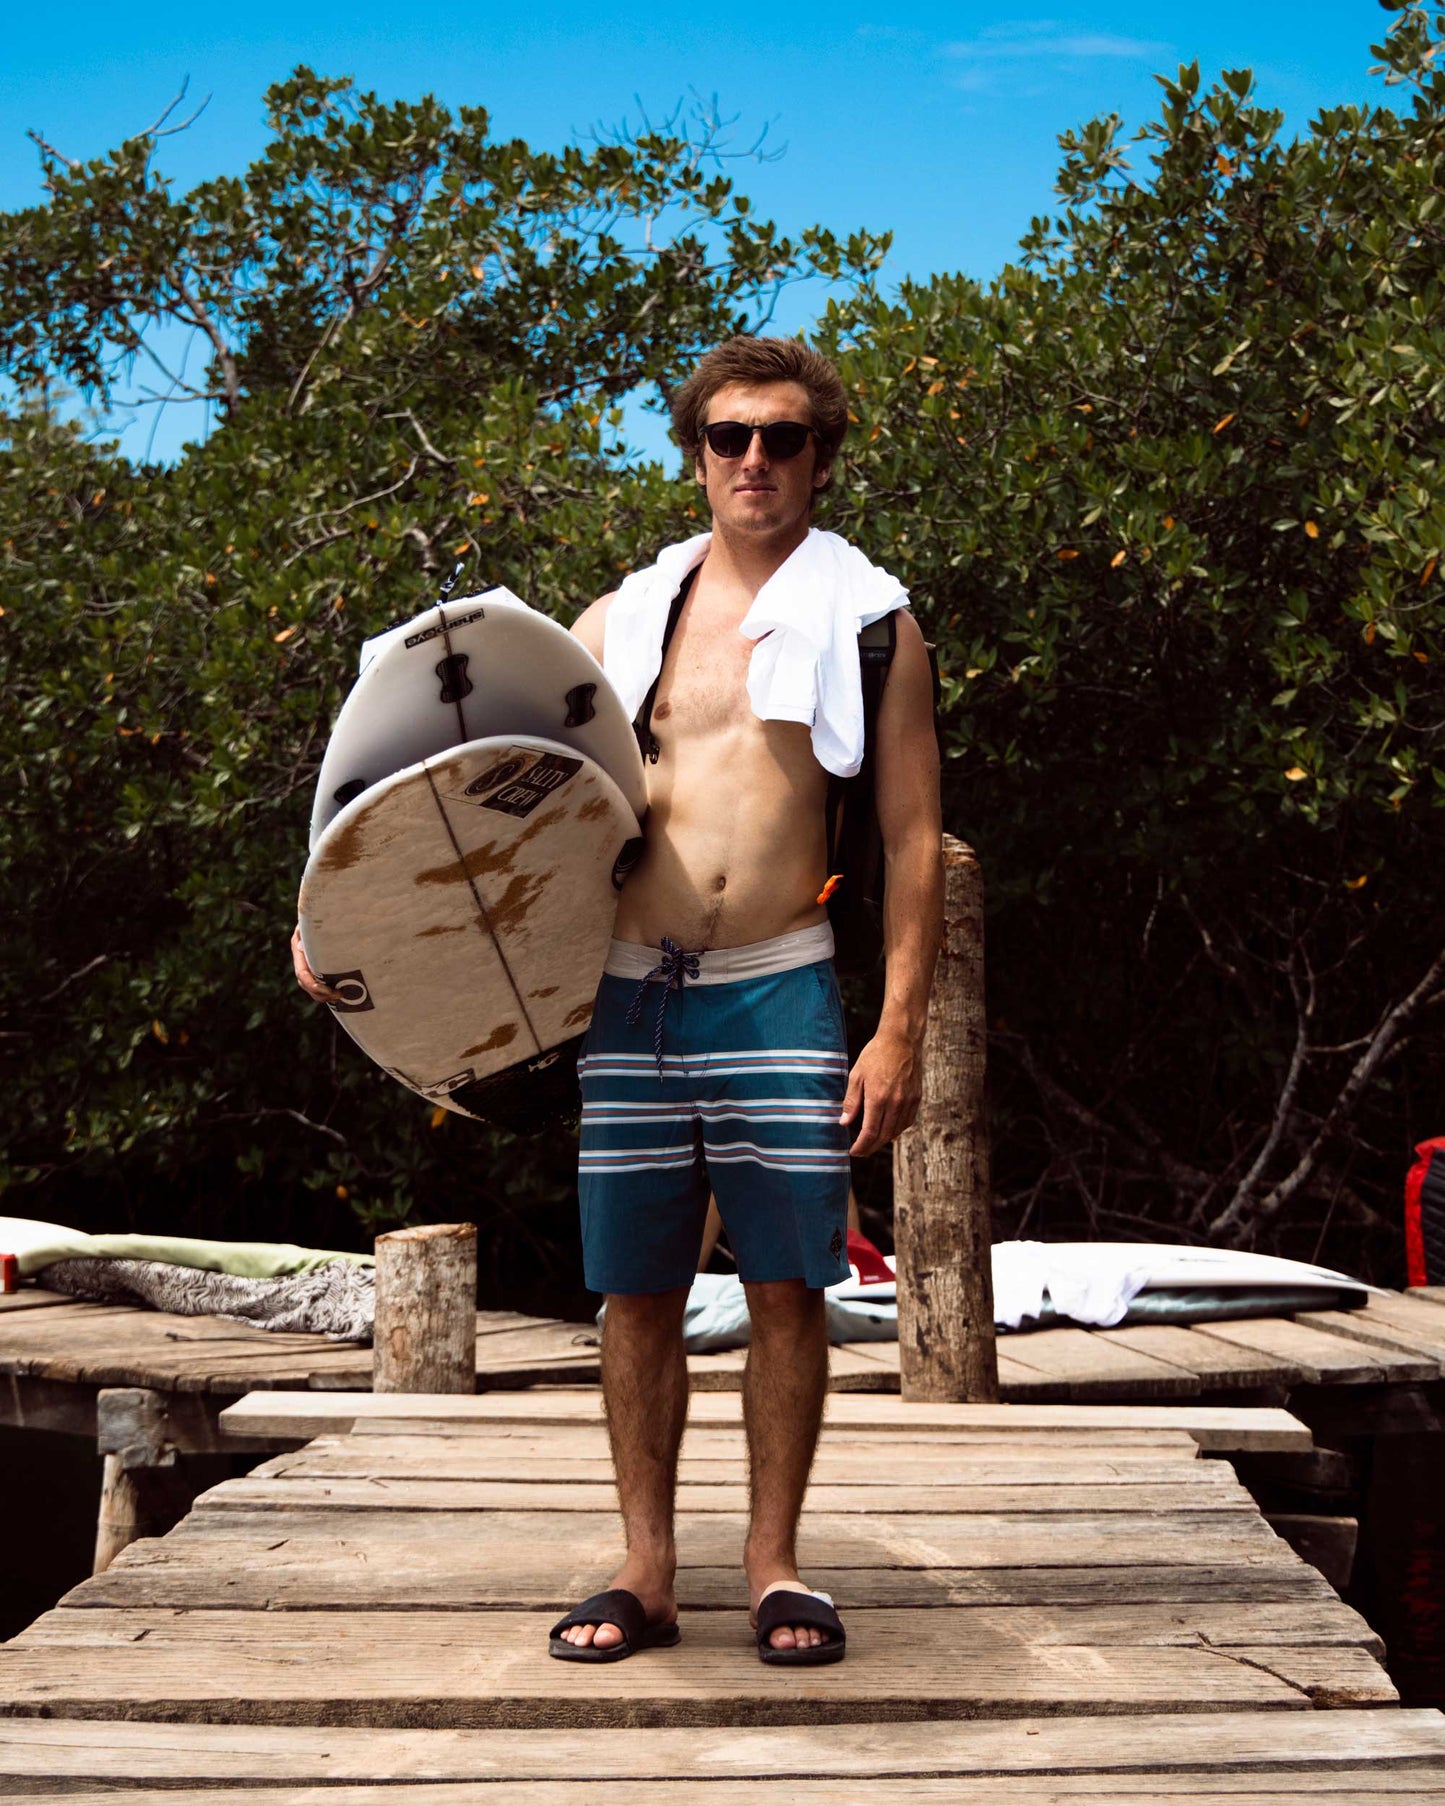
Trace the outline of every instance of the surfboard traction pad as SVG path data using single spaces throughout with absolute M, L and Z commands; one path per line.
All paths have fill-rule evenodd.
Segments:
M 303 944 L 312 965 L 342 996 L 332 1010 L 361 1049 L 420 1097 L 462 1115 L 526 1133 L 566 1120 L 580 1109 L 575 1066 L 612 932 L 617 890 L 642 847 L 638 823 L 620 790 L 599 766 L 567 746 L 516 734 L 473 742 L 399 772 L 356 798 L 325 830 L 308 863 L 300 898 Z

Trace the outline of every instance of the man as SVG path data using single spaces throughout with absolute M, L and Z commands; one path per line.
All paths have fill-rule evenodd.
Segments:
M 588 608 L 573 627 L 633 710 L 650 691 L 652 748 L 644 852 L 621 893 L 613 943 L 580 1064 L 584 1101 L 579 1176 L 587 1283 L 607 1296 L 601 1378 L 628 1552 L 610 1585 L 552 1628 L 550 1652 L 564 1660 L 611 1661 L 676 1641 L 674 1494 L 688 1392 L 681 1323 L 713 1190 L 747 1294 L 752 1331 L 743 1394 L 752 1504 L 743 1560 L 762 1660 L 802 1665 L 841 1659 L 846 1639 L 837 1613 L 798 1576 L 796 1529 L 822 1419 L 828 1374 L 823 1287 L 844 1277 L 850 1158 L 879 1150 L 912 1123 L 919 1103 L 923 1022 L 943 920 L 939 780 L 928 653 L 911 615 L 898 613 L 895 650 L 877 722 L 875 799 L 886 852 L 884 1001 L 877 1029 L 849 1073 L 825 899 L 829 773 L 856 771 L 862 736 L 856 630 L 907 599 L 895 582 L 834 536 L 810 532 L 813 499 L 827 486 L 847 422 L 846 400 L 834 366 L 796 340 L 737 338 L 707 354 L 674 402 L 673 426 L 712 512 L 712 529 Z M 661 665 L 662 622 L 680 586 L 685 597 Z M 326 995 L 296 947 L 298 979 L 313 996 Z
M 613 950 L 584 1054 L 581 1186 L 589 1285 L 608 1294 L 601 1369 L 628 1555 L 609 1586 L 636 1596 L 654 1642 L 675 1622 L 673 1497 L 687 1395 L 682 1318 L 712 1180 L 747 1294 L 752 1333 L 742 1401 L 750 1458 L 751 1516 L 744 1557 L 754 1622 L 763 1608 L 763 1653 L 796 1662 L 838 1659 L 844 1646 L 841 1623 L 799 1580 L 796 1526 L 822 1418 L 828 1368 L 823 1286 L 844 1277 L 849 1155 L 869 1155 L 910 1126 L 919 1104 L 923 1023 L 942 922 L 941 824 L 929 657 L 917 624 L 903 613 L 877 727 L 876 800 L 886 851 L 884 1004 L 876 1031 L 849 1074 L 825 908 L 827 772 L 814 754 L 818 731 L 801 719 L 760 719 L 750 695 L 750 671 L 766 642 L 739 633 L 765 584 L 806 546 L 814 497 L 827 486 L 848 414 L 834 367 L 796 340 L 735 339 L 706 355 L 674 403 L 674 428 L 712 511 L 712 535 L 693 577 L 655 688 L 645 848 L 620 897 Z M 648 675 L 613 668 L 631 639 L 613 631 L 608 614 L 625 606 L 627 585 L 589 607 L 572 629 L 623 691 Z M 584 1617 L 554 1638 L 553 1653 L 602 1656 L 632 1645 L 627 1625 Z M 719 983 L 699 983 L 661 951 L 669 945 L 722 964 Z M 771 1046 L 811 1071 L 751 1077 Z M 641 1011 L 631 1007 L 644 975 L 657 968 Z M 710 1063 L 723 1076 L 710 1086 L 697 1076 Z

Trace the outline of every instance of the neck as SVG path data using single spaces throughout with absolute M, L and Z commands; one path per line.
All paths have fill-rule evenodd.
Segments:
M 767 537 L 731 535 L 714 522 L 712 542 L 707 557 L 711 575 L 755 595 L 806 539 L 810 530 L 807 519 L 776 535 Z

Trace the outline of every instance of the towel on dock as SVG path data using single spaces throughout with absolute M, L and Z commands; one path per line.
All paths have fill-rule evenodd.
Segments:
M 130 1233 L 91 1235 L 65 1226 L 37 1220 L 0 1216 L 0 1254 L 16 1254 L 21 1276 L 28 1277 L 60 1260 L 103 1257 L 156 1263 L 260 1279 L 299 1273 L 325 1263 L 340 1262 L 369 1267 L 375 1263 L 372 1255 L 312 1249 L 289 1243 L 244 1242 Z
M 372 1338 L 375 1304 L 374 1270 L 346 1260 L 323 1261 L 298 1272 L 269 1277 L 252 1277 L 154 1261 L 87 1257 L 56 1261 L 40 1271 L 40 1282 L 46 1289 L 94 1302 L 147 1307 L 184 1315 L 209 1315 L 271 1331 L 314 1333 L 334 1340 L 367 1342 Z

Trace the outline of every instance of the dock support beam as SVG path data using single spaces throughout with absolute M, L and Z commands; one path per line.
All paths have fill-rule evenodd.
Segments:
M 168 1430 L 166 1394 L 143 1388 L 102 1388 L 96 1397 L 97 1447 L 104 1459 L 93 1573 L 102 1574 L 127 1545 L 140 1538 L 165 1535 L 185 1515 L 195 1494 L 177 1462 L 178 1452 Z
M 476 1228 L 471 1224 L 416 1226 L 386 1233 L 376 1238 L 376 1292 L 372 1390 L 378 1393 L 473 1393 L 476 1388 L 476 1305 L 477 1259 Z
M 982 874 L 972 849 L 947 833 L 942 837 L 945 878 L 944 934 L 926 1024 L 922 1102 L 916 1124 L 894 1146 L 894 1228 L 898 1292 L 901 1387 L 904 1400 L 986 1403 L 998 1401 L 998 1374 L 993 1313 L 988 1129 L 984 1091 L 986 1028 L 984 988 Z

